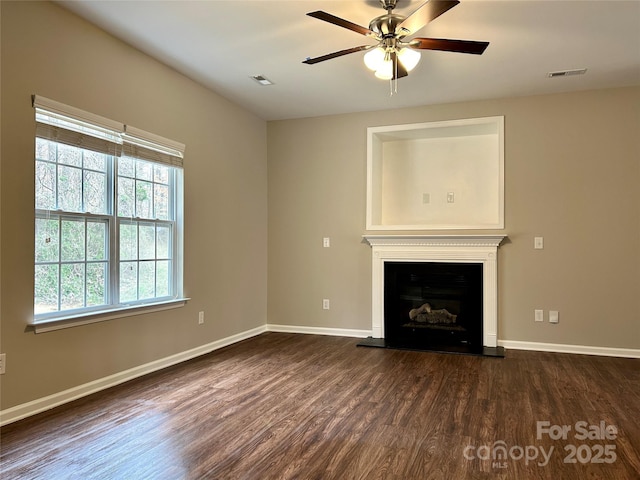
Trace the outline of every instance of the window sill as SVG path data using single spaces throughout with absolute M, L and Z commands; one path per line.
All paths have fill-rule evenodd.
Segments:
M 39 320 L 34 320 L 30 325 L 36 334 L 94 323 L 112 320 L 114 319 L 156 312 L 177 308 L 184 306 L 190 298 L 180 298 L 159 302 L 140 305 L 121 307 L 120 308 L 66 316 L 53 319 Z

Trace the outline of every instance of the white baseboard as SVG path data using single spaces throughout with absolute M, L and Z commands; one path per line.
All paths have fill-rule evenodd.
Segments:
M 267 331 L 265 325 L 204 345 L 130 369 L 41 398 L 0 411 L 0 426 L 5 425 L 50 409 L 88 395 L 162 369 L 197 357 L 232 344 L 258 335 Z
M 364 330 L 268 324 L 235 335 L 142 365 L 60 392 L 0 411 L 0 426 L 8 424 L 122 383 L 162 369 L 197 357 L 268 331 L 275 332 L 355 337 L 360 338 L 365 338 L 372 335 L 371 330 Z M 519 341 L 499 340 L 497 344 L 508 349 L 513 349 L 606 356 L 634 358 L 640 358 L 640 349 L 630 349 L 528 342 Z
M 633 349 L 605 347 L 574 345 L 548 343 L 528 342 L 520 341 L 499 340 L 497 344 L 507 349 L 527 350 L 560 353 L 619 357 L 632 358 L 640 358 L 640 349 Z
M 372 330 L 366 330 L 346 329 L 336 328 L 314 327 L 299 326 L 285 325 L 267 324 L 266 327 L 267 331 L 285 333 L 315 334 L 316 335 L 343 336 L 349 337 L 364 338 L 372 335 Z

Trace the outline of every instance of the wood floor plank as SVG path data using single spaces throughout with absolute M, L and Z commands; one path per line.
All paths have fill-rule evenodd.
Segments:
M 640 479 L 640 364 L 639 360 L 508 350 L 505 359 L 356 347 L 357 338 L 267 333 L 1 428 L 0 432 L 0 476 L 3 480 L 114 479 L 189 480 L 193 479 L 304 480 L 558 479 Z M 576 439 L 576 423 L 583 421 L 588 425 L 614 425 L 619 431 L 615 439 Z M 537 438 L 538 421 L 571 428 L 566 439 Z M 610 463 L 593 463 L 598 447 L 610 445 L 616 460 Z M 582 450 L 575 463 L 566 463 L 571 445 Z M 507 458 L 491 457 L 498 446 L 506 446 Z M 545 463 L 540 449 L 550 453 Z

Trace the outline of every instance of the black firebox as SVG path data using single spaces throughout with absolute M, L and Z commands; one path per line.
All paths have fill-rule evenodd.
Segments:
M 483 348 L 483 267 L 481 263 L 435 262 L 384 262 L 384 327 L 386 343 L 389 347 L 471 353 L 481 352 Z

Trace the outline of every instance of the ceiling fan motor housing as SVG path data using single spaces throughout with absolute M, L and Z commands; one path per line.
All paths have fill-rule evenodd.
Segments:
M 396 31 L 397 26 L 401 24 L 405 19 L 406 17 L 396 14 L 392 14 L 388 14 L 377 17 L 372 20 L 369 25 L 369 29 L 376 33 L 380 38 L 391 37 L 395 37 L 399 38 L 407 35 L 411 32 L 406 31 L 403 29 Z

